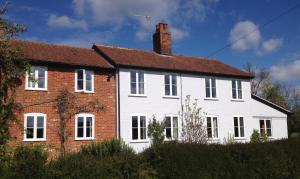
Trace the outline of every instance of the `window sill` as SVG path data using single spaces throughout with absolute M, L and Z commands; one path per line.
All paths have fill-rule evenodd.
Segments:
M 163 98 L 170 99 L 179 99 L 179 96 L 163 96 Z
M 246 137 L 234 137 L 234 140 L 246 140 Z
M 95 140 L 95 138 L 75 138 L 75 141 L 91 141 Z
M 27 142 L 44 142 L 47 140 L 45 139 L 25 139 L 22 141 Z
M 95 92 L 93 91 L 74 91 L 77 93 L 90 94 L 95 94 Z
M 146 98 L 148 96 L 146 95 L 142 94 L 144 95 L 138 94 L 129 94 L 128 97 L 137 97 Z
M 130 143 L 149 143 L 149 140 L 131 140 Z
M 25 88 L 26 91 L 47 91 L 49 90 L 45 88 L 45 89 L 31 88 Z
M 211 101 L 219 101 L 219 99 L 217 98 L 204 98 L 204 100 Z
M 244 102 L 244 100 L 242 99 L 231 99 L 232 102 Z

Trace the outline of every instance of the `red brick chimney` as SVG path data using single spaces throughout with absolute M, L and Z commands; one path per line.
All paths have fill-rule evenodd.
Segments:
M 153 49 L 156 53 L 164 55 L 172 55 L 172 49 L 171 34 L 168 28 L 168 24 L 164 23 L 158 23 L 156 26 L 156 31 L 153 35 Z

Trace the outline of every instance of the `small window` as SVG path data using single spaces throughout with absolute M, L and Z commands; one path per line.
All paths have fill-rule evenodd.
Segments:
M 165 92 L 165 96 L 177 96 L 177 76 L 173 74 L 168 74 L 164 76 Z
M 132 140 L 144 140 L 146 139 L 147 131 L 146 116 L 134 115 L 136 116 L 132 116 Z
M 133 94 L 137 95 L 141 95 L 145 94 L 144 89 L 144 73 L 139 71 L 131 71 L 130 74 L 130 93 Z
M 218 121 L 217 117 L 210 116 L 206 118 L 207 120 L 207 135 L 209 139 L 219 138 L 218 137 Z
M 94 139 L 94 115 L 90 114 L 77 114 L 75 118 L 75 139 L 78 140 L 90 140 Z
M 216 79 L 214 78 L 206 78 L 205 80 L 205 84 L 206 98 L 216 98 Z
M 241 80 L 232 80 L 232 98 L 235 99 L 242 99 L 242 85 Z
M 27 113 L 29 114 L 25 114 L 24 128 L 25 128 L 24 136 L 24 140 L 27 141 L 39 141 L 46 140 L 46 116 L 45 114 L 37 113 Z
M 47 90 L 47 68 L 45 67 L 32 66 L 30 67 L 30 71 L 29 75 L 27 72 L 26 77 L 26 85 L 25 89 L 30 90 Z
M 169 140 L 177 140 L 178 138 L 178 116 L 166 116 L 165 119 L 165 138 Z
M 234 118 L 234 137 L 236 138 L 240 138 L 245 137 L 244 132 L 244 118 L 242 117 L 237 117 L 239 116 L 235 117 Z
M 271 120 L 260 120 L 260 133 L 263 134 L 263 133 L 267 134 L 268 137 L 271 137 L 272 135 Z
M 77 69 L 75 72 L 75 91 L 78 92 L 87 92 L 87 93 L 95 91 L 94 90 L 94 76 L 93 71 L 82 69 Z

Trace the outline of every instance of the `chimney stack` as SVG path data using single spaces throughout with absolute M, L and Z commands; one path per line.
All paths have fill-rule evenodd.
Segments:
M 153 49 L 156 53 L 164 55 L 172 55 L 172 49 L 171 34 L 168 28 L 168 24 L 164 23 L 158 23 L 156 26 L 156 31 L 153 35 Z

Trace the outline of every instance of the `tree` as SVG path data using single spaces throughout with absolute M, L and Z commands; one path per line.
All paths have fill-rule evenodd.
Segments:
M 3 155 L 4 157 L 5 147 L 7 142 L 9 138 L 9 126 L 11 122 L 17 120 L 16 114 L 21 108 L 21 104 L 18 104 L 15 100 L 16 88 L 22 84 L 22 80 L 26 72 L 29 68 L 29 63 L 25 60 L 21 51 L 11 44 L 11 39 L 16 37 L 17 35 L 25 30 L 24 26 L 8 22 L 3 18 L 6 10 L 7 5 L 3 5 L 5 6 L 0 7 L 0 161 Z
M 148 136 L 151 140 L 151 144 L 154 148 L 155 147 L 163 143 L 164 139 L 164 133 L 165 127 L 164 122 L 160 122 L 156 120 L 155 116 L 153 116 L 153 119 L 149 122 L 148 126 L 148 130 L 147 134 Z
M 283 88 L 284 89 L 282 85 L 277 83 L 275 83 L 267 86 L 263 89 L 262 96 L 263 98 L 280 106 L 288 109 L 289 108 L 288 103 L 288 96 L 285 96 L 283 92 Z
M 77 97 L 66 89 L 62 89 L 59 94 L 55 100 L 56 102 L 54 106 L 54 108 L 56 108 L 59 115 L 60 123 L 59 133 L 60 139 L 60 153 L 63 158 L 65 155 L 65 147 L 66 149 L 65 143 L 70 134 L 70 131 L 68 131 L 67 124 L 69 120 L 73 118 L 76 114 L 83 113 L 87 113 L 96 111 L 97 112 L 105 108 L 101 105 L 97 99 L 90 101 L 86 104 L 82 104 L 80 105 L 78 104 L 79 102 Z
M 182 109 L 181 118 L 182 116 L 182 138 L 183 142 L 192 143 L 203 144 L 207 143 L 208 140 L 207 135 L 207 130 L 205 124 L 205 113 L 202 112 L 202 108 L 198 107 L 198 102 L 196 98 L 193 103 L 192 101 L 191 103 L 190 95 L 188 95 L 185 100 L 185 103 Z

